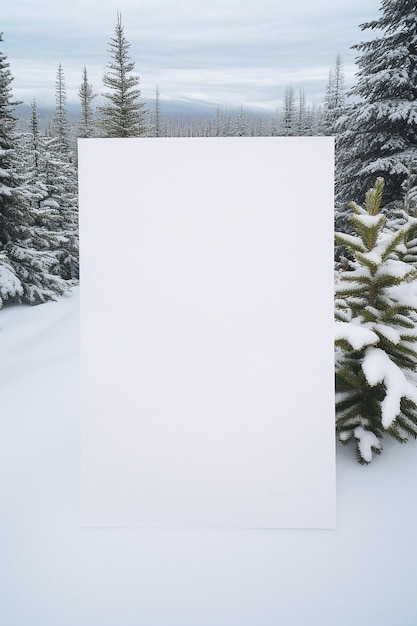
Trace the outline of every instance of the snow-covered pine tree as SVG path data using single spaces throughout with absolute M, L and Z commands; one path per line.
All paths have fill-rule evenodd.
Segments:
M 336 58 L 334 66 L 330 69 L 328 81 L 326 88 L 321 126 L 319 134 L 335 137 L 335 146 L 336 170 L 337 172 L 339 152 L 338 148 L 339 144 L 339 122 L 346 111 L 346 96 L 344 66 L 342 58 L 339 53 Z M 349 232 L 350 219 L 350 212 L 345 201 L 340 202 L 340 198 L 336 194 L 335 215 L 335 230 L 339 230 L 343 232 Z M 335 247 L 335 260 L 340 261 L 343 257 L 341 247 L 337 244 Z
M 236 113 L 233 123 L 234 128 L 233 129 L 233 136 L 247 137 L 251 135 L 250 122 L 249 117 L 242 104 Z
M 48 176 L 51 156 L 49 152 L 49 147 L 54 140 L 43 136 L 41 132 L 36 102 L 34 99 L 31 104 L 31 112 L 29 132 L 22 134 L 19 141 L 21 157 L 21 187 L 24 191 L 30 208 L 30 213 L 33 224 L 34 237 L 36 238 L 36 247 L 41 250 L 48 250 L 52 252 L 55 258 L 56 273 L 59 274 L 59 259 L 62 255 L 62 251 L 69 243 L 69 238 L 65 231 L 66 227 L 65 213 L 61 211 L 58 203 L 52 196 Z
M 11 89 L 12 78 L 7 60 L 4 54 L 0 51 L 0 268 L 0 297 L 1 303 L 8 300 L 36 303 L 55 298 L 67 289 L 67 284 L 56 273 L 57 261 L 52 251 L 39 243 L 44 240 L 44 235 L 32 211 L 32 203 L 35 194 L 25 183 L 22 166 L 21 139 L 16 130 L 16 120 L 13 114 L 14 107 L 17 103 L 12 100 Z
M 155 89 L 155 96 L 154 105 L 152 113 L 152 131 L 151 133 L 153 137 L 160 137 L 164 135 L 163 128 L 161 110 L 160 98 L 160 94 L 158 84 Z
M 81 115 L 78 127 L 78 137 L 83 138 L 87 138 L 92 137 L 96 134 L 95 123 L 93 114 L 92 103 L 97 96 L 94 92 L 92 85 L 88 82 L 88 76 L 86 67 L 84 65 L 82 78 L 82 82 L 79 88 L 78 95 L 80 99 L 81 107 Z
M 55 90 L 55 112 L 52 120 L 51 129 L 51 133 L 57 140 L 58 148 L 59 150 L 68 154 L 70 150 L 70 131 L 68 117 L 65 81 L 63 68 L 61 63 L 59 63 L 56 77 Z
M 77 171 L 72 159 L 65 151 L 61 151 L 55 137 L 46 138 L 43 156 L 43 170 L 42 175 L 48 195 L 44 202 L 59 213 L 61 221 L 61 230 L 62 238 L 60 247 L 56 251 L 56 258 L 58 262 L 58 273 L 66 280 L 78 279 L 79 273 L 78 228 L 78 203 L 77 180 Z
M 22 286 L 6 254 L 5 249 L 9 242 L 10 221 L 18 205 L 19 200 L 16 190 L 18 184 L 16 178 L 13 155 L 16 139 L 15 129 L 17 120 L 13 114 L 17 102 L 13 101 L 11 85 L 13 79 L 10 70 L 10 66 L 4 53 L 0 49 L 0 308 L 4 300 L 20 297 L 23 292 Z M 1 32 L 0 33 L 0 43 L 4 40 Z
M 6 300 L 18 300 L 23 294 L 23 287 L 7 257 L 5 252 L 0 251 L 0 310 Z
M 270 129 L 268 134 L 271 136 L 279 136 L 283 135 L 283 123 L 281 111 L 279 106 L 274 112 L 271 118 L 270 123 Z
M 350 198 L 359 201 L 378 175 L 384 177 L 386 182 L 385 201 L 389 203 L 400 198 L 402 193 L 401 186 L 407 174 L 409 160 L 417 154 L 417 25 L 415 0 L 381 0 L 381 18 L 359 25 L 362 30 L 375 30 L 379 32 L 377 38 L 352 46 L 361 53 L 356 62 L 359 68 L 356 85 L 350 94 L 361 100 L 350 105 L 346 113 L 340 120 L 337 146 L 336 181 L 336 196 L 344 206 Z
M 117 21 L 114 31 L 114 37 L 108 42 L 111 59 L 107 66 L 108 70 L 103 77 L 103 84 L 110 90 L 102 94 L 109 102 L 98 109 L 100 116 L 98 121 L 103 137 L 133 137 L 143 135 L 147 130 L 145 119 L 146 112 L 144 108 L 144 103 L 140 101 L 141 92 L 139 88 L 139 77 L 134 72 L 135 64 L 129 56 L 130 45 L 125 36 L 120 13 L 117 13 Z
M 304 89 L 299 89 L 299 97 L 297 111 L 296 134 L 299 136 L 305 136 L 309 134 L 309 121 L 307 113 L 307 109 Z
M 216 136 L 220 137 L 233 136 L 234 130 L 234 120 L 231 115 L 230 111 L 227 110 L 217 105 L 216 110 L 210 121 L 210 136 Z
M 352 202 L 352 223 L 354 234 L 336 233 L 337 239 L 347 248 L 354 260 L 352 271 L 342 271 L 336 289 L 336 430 L 340 442 L 355 445 L 357 459 L 361 463 L 370 463 L 374 454 L 382 451 L 382 438 L 387 434 L 402 442 L 417 435 L 417 381 L 416 377 L 417 355 L 417 297 L 408 283 L 417 278 L 417 270 L 411 265 L 398 259 L 402 249 L 405 232 L 401 227 L 395 232 L 384 229 L 386 218 L 380 211 L 384 182 L 382 178 L 378 178 L 374 187 L 367 192 L 365 209 Z
M 42 176 L 43 147 L 37 103 L 34 99 L 31 103 L 31 112 L 28 132 L 21 134 L 19 138 L 20 168 L 20 178 L 31 208 L 35 211 L 41 208 L 42 203 L 48 196 L 47 189 Z
M 296 129 L 297 125 L 297 121 L 296 104 L 294 90 L 292 86 L 289 86 L 285 89 L 282 116 L 283 118 L 283 136 L 292 136 L 297 134 Z
M 345 83 L 344 66 L 342 58 L 339 53 L 336 58 L 335 65 L 330 69 L 324 102 L 324 106 L 323 115 L 324 119 L 323 130 L 324 134 L 331 136 L 337 133 L 336 127 L 338 119 L 340 118 L 344 111 L 346 103 L 346 94 Z
M 405 247 L 405 251 L 401 258 L 404 261 L 413 264 L 417 269 L 417 158 L 409 163 L 408 175 L 402 186 L 403 194 L 403 198 L 402 202 L 395 203 L 396 213 L 398 216 L 396 221 L 391 219 L 392 224 L 397 223 L 406 227 L 406 232 L 404 241 Z
M 68 114 L 66 104 L 67 98 L 63 71 L 60 63 L 57 74 L 56 87 L 56 107 L 52 125 L 49 130 L 49 135 L 43 143 L 43 163 L 42 178 L 47 188 L 49 205 L 54 207 L 60 213 L 62 241 L 60 249 L 55 251 L 58 267 L 59 275 L 66 280 L 78 279 L 79 273 L 78 228 L 78 184 L 75 151 L 75 138 L 68 122 Z

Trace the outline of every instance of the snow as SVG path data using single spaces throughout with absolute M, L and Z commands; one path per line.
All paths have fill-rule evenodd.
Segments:
M 415 536 L 417 467 L 417 441 L 402 445 L 386 439 L 383 454 L 364 467 L 356 463 L 351 450 L 338 445 L 338 528 L 334 530 L 199 530 L 81 529 L 79 525 L 79 444 L 80 432 L 78 390 L 79 364 L 78 329 L 78 289 L 56 301 L 34 307 L 6 305 L 0 312 L 0 392 L 1 396 L 0 443 L 0 622 L 1 626 L 138 626 L 234 626 L 277 626 L 393 626 L 414 626 L 416 613 L 417 541 Z M 357 433 L 366 444 L 366 433 Z
M 374 215 L 364 214 L 359 215 L 355 215 L 354 220 L 359 223 L 360 223 L 364 226 L 370 228 L 374 228 L 379 227 L 380 223 L 384 222 L 386 218 L 380 214 Z
M 374 331 L 383 336 L 390 342 L 395 345 L 399 344 L 401 340 L 401 333 L 396 329 L 391 326 L 386 325 L 381 323 L 376 323 L 371 325 Z
M 417 281 L 414 281 L 410 283 L 402 283 L 398 285 L 391 287 L 387 290 L 390 296 L 397 300 L 406 306 L 413 307 L 417 307 Z
M 354 430 L 354 435 L 358 442 L 359 449 L 362 457 L 366 462 L 371 463 L 373 456 L 373 449 L 380 450 L 381 448 L 381 443 L 375 435 L 375 434 L 365 429 L 361 425 Z
M 402 280 L 406 280 L 408 276 L 410 277 L 415 277 L 416 272 L 415 268 L 411 265 L 402 261 L 391 259 L 387 259 L 383 265 L 376 273 L 377 278 L 384 276 L 392 276 L 398 279 Z
M 364 347 L 378 343 L 379 339 L 378 335 L 372 330 L 361 325 L 356 325 L 350 322 L 335 321 L 335 340 L 347 340 L 354 350 L 360 350 Z
M 337 238 L 341 243 L 346 242 L 349 246 L 349 244 L 353 246 L 357 249 L 360 250 L 365 251 L 364 245 L 361 238 L 358 236 L 339 232 L 341 233 L 337 233 Z
M 400 402 L 402 397 L 408 397 L 417 404 L 417 388 L 414 382 L 409 381 L 401 369 L 391 360 L 386 352 L 378 348 L 367 348 L 362 365 L 362 368 L 369 385 L 374 386 L 382 382 L 386 385 L 386 395 L 381 404 L 382 424 L 385 429 L 389 428 L 400 412 Z
M 359 266 L 353 270 L 349 270 L 349 272 L 344 275 L 346 280 L 345 282 L 339 282 L 339 285 L 336 287 L 342 290 L 346 288 L 346 282 L 350 281 L 351 282 L 355 282 L 355 279 L 359 278 L 364 278 L 368 279 L 372 277 L 369 269 L 367 266 Z
M 382 258 L 380 252 L 379 252 L 377 247 L 372 250 L 368 252 L 361 255 L 363 259 L 372 264 L 376 266 L 380 265 L 382 262 Z

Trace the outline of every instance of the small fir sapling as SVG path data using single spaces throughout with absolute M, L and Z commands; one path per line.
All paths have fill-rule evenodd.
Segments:
M 417 435 L 417 387 L 415 374 L 417 362 L 417 297 L 413 295 L 413 287 L 410 283 L 417 278 L 417 269 L 399 258 L 404 251 L 405 227 L 394 232 L 384 229 L 386 218 L 380 211 L 385 180 L 378 178 L 374 187 L 367 192 L 365 209 L 353 202 L 350 206 L 353 212 L 351 219 L 354 234 L 336 233 L 336 240 L 343 244 L 354 260 L 351 270 L 341 271 L 336 286 L 336 430 L 338 438 L 343 444 L 354 444 L 357 460 L 364 464 L 372 462 L 373 454 L 381 453 L 383 436 L 390 435 L 402 443 Z

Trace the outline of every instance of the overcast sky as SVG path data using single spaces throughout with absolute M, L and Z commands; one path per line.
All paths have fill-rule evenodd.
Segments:
M 13 95 L 28 104 L 34 97 L 39 104 L 54 103 L 54 87 L 58 63 L 62 63 L 69 102 L 76 102 L 84 64 L 95 92 L 103 91 L 102 77 L 109 59 L 107 45 L 114 32 L 117 11 L 121 12 L 126 39 L 131 43 L 130 52 L 140 78 L 143 99 L 152 99 L 158 84 L 162 99 L 202 100 L 225 105 L 274 109 L 282 98 L 286 85 L 304 89 L 308 102 L 321 102 L 330 69 L 338 53 L 342 54 L 348 86 L 354 81 L 356 52 L 350 49 L 351 45 L 373 37 L 374 33 L 360 31 L 359 24 L 379 16 L 380 0 L 212 0 L 73 0 L 64 3 L 54 0 L 13 0 L 2 6 L 0 29 L 3 33 L 2 49 L 7 56 L 14 79 Z

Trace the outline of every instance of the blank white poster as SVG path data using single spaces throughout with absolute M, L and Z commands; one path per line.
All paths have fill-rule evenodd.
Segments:
M 186 138 L 90 139 L 79 141 L 79 191 L 80 195 L 82 427 L 81 440 L 81 524 L 87 526 L 275 528 L 330 528 L 335 526 L 334 385 L 333 340 L 333 141 L 329 138 Z

